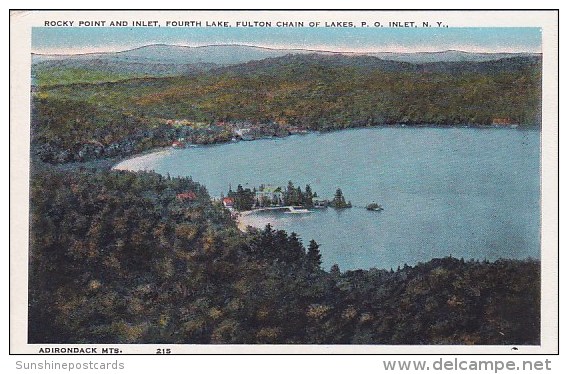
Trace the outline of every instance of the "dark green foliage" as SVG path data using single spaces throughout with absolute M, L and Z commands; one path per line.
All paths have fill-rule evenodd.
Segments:
M 302 205 L 303 194 L 299 186 L 296 188 L 293 183 L 292 181 L 289 181 L 287 186 L 284 192 L 284 205 L 293 206 L 298 206 Z
M 34 172 L 31 179 L 29 302 L 29 343 L 216 343 L 441 344 L 539 344 L 540 308 L 540 262 L 531 260 L 502 260 L 492 263 L 445 258 L 412 267 L 405 266 L 396 272 L 376 269 L 340 272 L 338 267 L 327 273 L 320 268 L 321 258 L 319 245 L 311 240 L 307 252 L 297 236 L 270 227 L 247 234 L 240 233 L 222 206 L 211 202 L 205 188 L 187 178 L 170 178 L 151 173 L 105 172 L 43 170 Z M 196 194 L 194 199 L 179 199 L 176 195 L 190 191 Z
M 33 99 L 33 145 L 42 160 L 50 162 L 82 161 L 85 157 L 96 158 L 110 155 L 122 155 L 169 144 L 178 136 L 190 137 L 194 143 L 208 143 L 229 141 L 232 133 L 211 126 L 207 129 L 186 131 L 165 126 L 165 121 L 185 119 L 210 124 L 220 121 L 245 121 L 274 124 L 273 134 L 282 135 L 286 130 L 277 126 L 298 126 L 321 131 L 365 126 L 402 124 L 440 126 L 469 125 L 490 125 L 496 118 L 525 126 L 539 126 L 541 114 L 541 60 L 536 57 L 519 57 L 486 62 L 413 64 L 382 60 L 367 56 L 353 57 L 337 56 L 297 55 L 257 61 L 187 76 L 158 78 L 142 78 L 95 84 L 72 84 L 38 88 Z M 85 149 L 79 156 L 80 148 L 90 142 L 101 143 L 105 151 Z
M 254 204 L 255 200 L 255 192 L 249 188 L 244 189 L 239 183 L 236 191 L 229 190 L 228 197 L 233 198 L 234 200 L 234 209 L 241 211 L 246 211 L 251 209 Z
M 345 208 L 351 208 L 352 206 L 351 202 L 346 202 L 345 198 L 341 189 L 339 188 L 338 188 L 333 198 L 330 202 L 329 205 L 334 208 L 340 209 Z
M 292 181 L 289 181 L 287 186 L 283 194 L 284 205 L 289 206 L 304 206 L 309 208 L 313 206 L 313 194 L 310 186 L 306 185 L 305 191 L 302 191 L 300 186 L 295 187 Z
M 253 208 L 273 206 L 300 206 L 309 208 L 313 206 L 313 200 L 314 194 L 311 189 L 310 185 L 306 185 L 306 189 L 304 193 L 299 186 L 295 187 L 292 181 L 289 181 L 287 187 L 284 189 L 277 187 L 274 192 L 282 192 L 282 199 L 275 195 L 271 200 L 267 197 L 260 199 L 256 197 L 256 189 L 244 188 L 239 184 L 236 191 L 229 190 L 227 196 L 234 199 L 234 209 L 241 211 L 249 210 Z M 262 185 L 258 187 L 261 192 L 266 186 Z
M 320 269 L 320 267 L 322 263 L 322 259 L 321 254 L 319 250 L 319 246 L 316 241 L 312 239 L 309 244 L 307 252 L 306 263 L 307 268 L 313 271 L 314 270 Z
M 310 207 L 314 206 L 313 205 L 313 199 L 315 194 L 312 190 L 310 184 L 306 185 L 305 190 L 303 197 L 303 201 L 305 206 Z

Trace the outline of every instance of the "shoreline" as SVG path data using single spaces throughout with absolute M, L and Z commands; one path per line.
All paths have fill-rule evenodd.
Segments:
M 243 211 L 239 212 L 235 215 L 233 219 L 235 220 L 237 227 L 241 232 L 246 233 L 248 232 L 248 227 L 251 225 L 247 225 L 243 220 L 243 216 L 244 217 L 248 216 L 256 212 L 253 210 L 249 210 L 247 211 Z
M 74 163 L 70 165 L 51 165 L 52 168 L 59 167 L 66 169 L 72 173 L 74 168 L 79 171 L 78 167 L 85 168 L 87 173 L 91 172 L 98 173 L 96 172 L 109 173 L 103 169 L 111 170 L 119 165 L 119 169 L 115 169 L 121 174 L 123 173 L 117 170 L 125 170 L 124 176 L 130 174 L 144 176 L 145 172 L 143 165 L 147 166 L 147 172 L 151 172 L 151 168 L 154 164 L 151 161 L 152 155 L 149 160 L 146 158 L 142 159 L 139 163 L 135 162 L 121 166 L 120 168 L 119 163 L 141 157 L 167 151 L 168 157 L 183 157 L 178 155 L 193 153 L 187 147 L 186 152 L 176 153 L 177 150 L 170 147 L 156 147 L 136 154 L 132 154 L 124 157 L 116 157 L 109 159 L 104 159 L 80 163 Z M 270 222 L 273 227 L 275 222 L 279 222 L 279 219 L 272 217 L 260 214 L 255 210 L 238 211 L 232 218 L 226 217 L 233 228 L 234 232 L 240 232 L 240 235 L 246 236 L 249 233 L 253 233 L 263 229 L 265 224 Z M 489 129 L 478 132 L 473 130 L 461 129 L 456 126 L 455 132 L 463 131 L 471 136 L 484 133 L 486 138 L 499 137 L 499 132 L 504 136 L 509 136 L 507 131 L 500 131 L 496 133 L 491 133 Z M 304 138 L 302 142 L 316 144 L 321 141 L 318 133 L 314 133 L 310 138 Z M 452 135 L 444 131 L 431 130 L 431 134 L 445 138 Z M 363 135 L 374 132 L 378 133 L 382 131 L 381 128 L 371 127 L 364 130 L 361 128 Z M 401 135 L 405 132 L 398 130 L 393 130 L 388 132 L 393 136 Z M 223 144 L 208 145 L 203 147 L 212 148 Z M 139 174 L 136 171 L 137 164 L 142 167 Z M 415 134 L 422 137 L 421 133 L 412 131 L 408 134 Z M 508 133 L 516 138 L 523 137 L 514 133 Z M 241 143 L 240 147 L 247 149 L 251 147 Z M 155 159 L 160 159 L 165 156 L 157 154 Z M 267 147 L 274 147 L 276 142 L 273 144 L 266 144 Z M 358 129 L 345 129 L 350 131 L 354 131 Z M 251 216 L 254 212 L 258 216 Z M 362 139 L 359 135 L 356 139 Z M 344 132 L 342 131 L 337 133 L 340 134 Z M 289 140 L 295 142 L 295 140 L 291 139 Z M 132 172 L 128 171 L 130 167 Z M 253 148 L 257 147 L 253 145 Z
M 174 150 L 170 145 L 166 147 L 160 147 L 149 149 L 137 154 L 133 154 L 118 160 L 110 167 L 110 170 L 127 171 L 133 171 L 127 168 L 122 169 L 117 169 L 116 167 L 121 164 L 138 158 L 151 155 Z M 153 171 L 151 170 L 143 170 L 146 171 Z M 141 169 L 136 171 L 142 171 Z
M 136 172 L 141 171 L 150 172 L 154 170 L 150 169 L 144 169 L 116 168 L 122 163 L 141 157 L 161 152 L 178 151 L 170 146 L 161 146 L 144 150 L 138 153 L 134 153 L 127 155 L 121 155 L 110 158 L 104 158 L 81 162 L 75 162 L 55 164 L 46 163 L 34 157 L 31 158 L 32 163 L 41 168 L 45 166 L 67 171 L 73 171 L 83 169 L 92 169 L 96 171 L 119 171 Z M 437 125 L 377 125 L 371 126 L 353 127 L 341 129 L 332 129 L 324 131 L 310 131 L 306 134 L 293 134 L 277 138 L 282 139 L 297 135 L 324 134 L 336 132 L 349 131 L 367 129 L 387 129 L 391 128 L 408 129 L 425 129 L 429 128 L 434 129 L 438 128 L 447 129 L 465 129 L 530 131 L 541 130 L 540 126 L 529 126 L 516 128 L 512 128 L 508 126 L 482 126 L 476 125 L 472 126 L 464 125 L 443 126 Z M 233 218 L 238 229 L 244 233 L 248 232 L 249 225 L 245 224 L 246 217 L 254 213 L 254 210 L 240 212 Z M 221 143 L 197 145 L 198 147 L 219 146 L 236 143 L 230 141 Z M 261 137 L 249 141 L 271 140 L 274 137 Z
M 297 135 L 324 134 L 343 131 L 348 131 L 362 129 L 387 129 L 391 128 L 406 129 L 458 129 L 504 130 L 527 131 L 541 131 L 542 127 L 538 125 L 524 125 L 514 128 L 507 125 L 500 126 L 492 125 L 467 124 L 455 125 L 422 124 L 381 124 L 375 125 L 356 126 L 343 128 L 326 128 L 318 130 L 309 130 L 304 134 L 291 134 L 279 137 L 261 137 L 250 140 L 241 140 L 238 142 L 245 142 L 265 140 L 275 138 L 282 139 Z M 122 162 L 139 157 L 154 153 L 173 149 L 170 144 L 167 146 L 161 146 L 126 155 L 120 155 L 108 158 L 103 158 L 80 162 L 76 161 L 64 163 L 49 163 L 36 159 L 32 155 L 31 159 L 38 165 L 44 164 L 65 170 L 75 170 L 81 168 L 91 168 L 99 170 L 112 170 Z M 232 141 L 204 144 L 194 144 L 199 147 L 212 146 L 217 146 L 236 143 Z
M 73 171 L 79 169 L 112 170 L 117 170 L 132 171 L 127 169 L 115 169 L 116 166 L 123 162 L 162 151 L 167 151 L 173 149 L 169 146 L 165 147 L 158 147 L 145 150 L 139 153 L 136 153 L 123 156 L 116 156 L 108 158 L 103 158 L 80 162 L 54 163 L 48 163 L 40 160 L 35 157 L 31 156 L 30 159 L 32 163 L 38 166 L 44 165 L 62 170 Z

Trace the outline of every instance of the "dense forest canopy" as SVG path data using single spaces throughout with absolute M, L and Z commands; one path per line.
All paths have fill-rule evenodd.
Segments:
M 29 343 L 198 343 L 439 344 L 539 344 L 540 322 L 540 261 L 502 260 L 493 263 L 451 258 L 437 259 L 413 267 L 344 271 L 335 266 L 329 272 L 322 270 L 319 244 L 313 241 L 306 246 L 297 235 L 268 227 L 247 234 L 240 232 L 220 204 L 211 202 L 205 188 L 187 178 L 170 178 L 151 173 L 105 172 L 46 170 L 32 175 L 29 299 Z M 177 194 L 192 192 L 192 200 L 179 200 Z
M 416 65 L 406 63 L 381 60 L 373 57 L 330 57 L 297 55 L 259 61 L 214 70 L 200 74 L 171 78 L 137 79 L 105 84 L 73 84 L 42 89 L 39 96 L 54 99 L 69 99 L 103 106 L 123 112 L 130 111 L 146 118 L 184 118 L 200 121 L 237 120 L 265 121 L 276 120 L 305 124 L 313 128 L 393 123 L 464 124 L 490 124 L 493 118 L 511 118 L 513 122 L 533 125 L 539 122 L 540 82 L 540 60 L 536 58 L 522 57 L 479 63 L 435 63 Z
M 78 154 L 80 148 L 89 142 L 99 142 L 104 149 L 98 153 L 123 154 L 169 144 L 182 131 L 167 125 L 168 121 L 185 120 L 208 124 L 245 121 L 255 123 L 273 123 L 316 130 L 328 130 L 362 126 L 399 124 L 444 126 L 465 125 L 490 125 L 496 121 L 531 126 L 540 126 L 541 58 L 533 56 L 509 58 L 483 62 L 445 62 L 418 64 L 382 60 L 371 56 L 288 55 L 174 77 L 152 77 L 94 84 L 80 83 L 38 87 L 33 96 L 33 139 L 35 147 L 45 161 L 56 162 L 82 159 Z M 197 143 L 229 141 L 231 133 L 202 129 L 197 136 Z M 50 149 L 70 152 L 76 156 L 54 156 Z

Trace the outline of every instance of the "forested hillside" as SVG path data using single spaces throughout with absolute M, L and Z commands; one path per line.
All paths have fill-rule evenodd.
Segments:
M 328 272 L 320 268 L 322 248 L 307 239 L 270 228 L 245 234 L 237 230 L 227 211 L 211 202 L 205 188 L 189 179 L 164 177 L 153 173 L 63 171 L 48 168 L 40 172 L 34 170 L 31 181 L 31 210 L 29 292 L 29 343 L 202 343 L 435 344 L 540 344 L 540 261 L 499 260 L 493 263 L 451 258 L 437 259 L 413 267 L 344 271 L 335 266 Z M 179 198 L 181 192 L 192 198 Z
M 33 151 L 47 162 L 80 161 L 86 158 L 97 158 L 129 154 L 168 144 L 178 136 L 194 136 L 199 144 L 231 140 L 231 133 L 205 126 L 196 132 L 188 126 L 173 128 L 169 123 L 183 120 L 205 124 L 245 122 L 254 123 L 271 123 L 281 126 L 298 126 L 313 130 L 327 130 L 376 125 L 482 126 L 496 123 L 536 127 L 540 126 L 541 62 L 539 57 L 519 57 L 483 62 L 445 62 L 418 64 L 382 60 L 371 56 L 308 55 L 304 54 L 265 59 L 179 77 L 145 78 L 95 84 L 70 84 L 38 88 L 33 96 L 32 135 Z
M 309 239 L 269 227 L 242 233 L 221 203 L 212 201 L 205 187 L 188 178 L 173 178 L 152 173 L 86 170 L 85 164 L 64 167 L 54 164 L 116 158 L 171 144 L 177 138 L 197 145 L 231 141 L 240 125 L 246 125 L 264 135 L 282 136 L 308 130 L 326 131 L 361 126 L 501 126 L 540 127 L 541 57 L 523 56 L 480 62 L 439 62 L 418 64 L 382 60 L 376 57 L 327 54 L 303 54 L 282 56 L 230 66 L 180 67 L 179 61 L 140 66 L 119 59 L 99 61 L 88 72 L 80 62 L 44 62 L 40 80 L 47 83 L 32 88 L 30 207 L 29 343 L 362 344 L 540 344 L 540 261 L 528 259 L 491 262 L 448 257 L 397 269 L 372 269 L 359 270 L 321 269 L 321 256 L 327 250 Z M 169 76 L 168 63 L 176 64 L 175 75 Z M 185 58 L 187 50 L 180 49 L 175 57 Z M 141 49 L 135 57 L 145 57 Z

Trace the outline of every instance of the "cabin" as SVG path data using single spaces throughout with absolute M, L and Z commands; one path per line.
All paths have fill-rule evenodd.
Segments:
M 313 197 L 312 199 L 312 203 L 314 208 L 324 208 L 328 207 L 329 203 L 329 201 L 325 199 L 322 199 L 317 197 Z
M 226 208 L 231 209 L 234 207 L 234 199 L 229 197 L 226 197 L 222 199 L 223 206 Z

